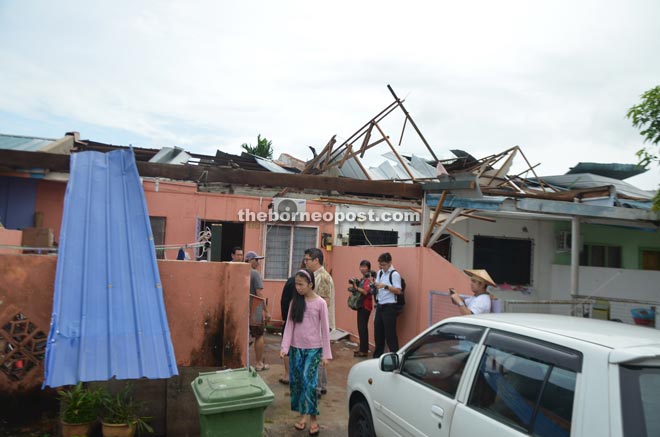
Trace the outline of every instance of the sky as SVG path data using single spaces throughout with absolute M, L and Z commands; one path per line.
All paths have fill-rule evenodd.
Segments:
M 452 158 L 451 149 L 462 149 L 479 158 L 519 145 L 539 175 L 562 174 L 579 162 L 636 162 L 635 152 L 644 146 L 642 137 L 624 115 L 644 91 L 660 84 L 660 3 L 656 0 L 611 0 L 393 1 L 134 1 L 116 0 L 112 2 L 0 0 L 0 133 L 60 139 L 67 131 L 80 131 L 81 138 L 112 144 L 152 148 L 179 146 L 196 153 L 215 155 L 216 149 L 240 154 L 242 143 L 255 143 L 258 133 L 272 141 L 275 157 L 285 152 L 306 160 L 312 157 L 309 145 L 320 151 L 335 133 L 340 143 L 394 100 L 386 85 L 391 84 L 439 158 Z M 400 149 L 398 143 L 404 117 L 397 111 L 382 124 L 400 152 L 431 157 L 408 125 Z M 656 166 L 645 174 L 627 180 L 641 188 L 654 190 L 660 181 L 660 170 Z M 366 164 L 377 164 L 388 149 L 385 143 L 367 152 Z M 517 159 L 511 173 L 524 170 L 524 160 Z

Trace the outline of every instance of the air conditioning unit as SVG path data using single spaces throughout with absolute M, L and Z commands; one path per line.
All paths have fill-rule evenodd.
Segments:
M 278 221 L 306 221 L 306 199 L 280 198 L 273 198 L 273 211 L 276 215 Z

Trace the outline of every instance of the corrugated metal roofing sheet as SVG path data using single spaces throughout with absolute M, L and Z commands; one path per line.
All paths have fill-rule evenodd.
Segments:
M 619 180 L 602 176 L 585 173 L 580 174 L 571 174 L 552 176 L 543 176 L 541 179 L 545 182 L 557 186 L 564 187 L 568 189 L 576 189 L 597 187 L 613 185 L 617 192 L 631 197 L 643 199 L 652 199 L 653 195 L 630 184 Z
M 34 137 L 18 136 L 14 135 L 0 134 L 0 149 L 4 149 L 24 151 L 37 151 L 57 140 L 53 139 Z
M 56 276 L 52 318 L 46 353 L 44 386 L 56 387 L 81 381 L 139 378 L 166 378 L 178 374 L 165 310 L 161 284 L 146 205 L 132 150 L 117 150 L 106 154 L 95 152 L 81 152 L 72 155 L 70 177 L 66 192 Z

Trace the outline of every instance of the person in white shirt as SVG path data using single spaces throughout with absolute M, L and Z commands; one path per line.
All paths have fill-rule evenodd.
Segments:
M 487 290 L 488 285 L 497 286 L 486 270 L 482 269 L 467 269 L 463 271 L 471 278 L 471 290 L 475 296 L 464 299 L 450 288 L 450 298 L 455 305 L 458 305 L 461 315 L 467 315 L 487 313 L 491 313 L 491 297 Z
M 402 294 L 402 287 L 401 276 L 392 265 L 392 256 L 388 251 L 379 256 L 378 261 L 380 268 L 374 284 L 378 291 L 376 295 L 376 314 L 374 320 L 374 330 L 375 346 L 373 354 L 373 358 L 379 358 L 384 352 L 386 343 L 390 352 L 397 352 L 399 348 L 397 329 L 397 318 L 398 314 L 397 301 L 397 295 Z

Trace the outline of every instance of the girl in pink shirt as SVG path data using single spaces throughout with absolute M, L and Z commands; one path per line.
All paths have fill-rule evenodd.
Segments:
M 310 435 L 318 435 L 320 430 L 317 420 L 318 410 L 318 402 L 316 389 L 318 380 L 318 369 L 320 364 L 326 367 L 328 360 L 332 359 L 329 335 L 328 309 L 325 300 L 314 292 L 315 281 L 313 272 L 307 269 L 300 269 L 295 276 L 296 293 L 292 300 L 281 345 L 280 357 L 289 356 L 289 374 L 291 401 L 291 409 L 301 414 L 294 426 L 298 430 L 304 430 L 307 423 L 307 416 L 310 416 Z

